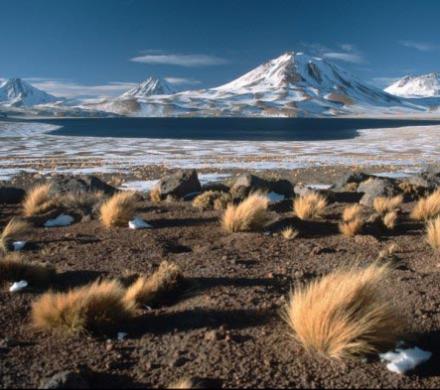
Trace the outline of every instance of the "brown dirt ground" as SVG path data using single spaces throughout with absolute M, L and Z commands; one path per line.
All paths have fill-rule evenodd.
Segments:
M 298 226 L 288 209 L 272 211 L 279 221 L 265 232 L 226 234 L 219 226 L 219 212 L 195 210 L 188 202 L 153 204 L 146 202 L 140 214 L 155 227 L 151 230 L 133 231 L 125 228 L 103 229 L 97 221 L 81 222 L 65 228 L 35 228 L 30 236 L 33 246 L 24 253 L 31 260 L 48 261 L 56 266 L 59 274 L 54 288 L 63 290 L 89 282 L 100 276 L 119 277 L 132 273 L 151 272 L 164 258 L 176 262 L 184 271 L 188 284 L 176 297 L 151 310 L 145 309 L 134 322 L 121 325 L 120 330 L 128 333 L 127 339 L 118 342 L 115 334 L 102 336 L 85 335 L 68 338 L 38 333 L 29 326 L 30 304 L 42 291 L 28 291 L 11 295 L 5 287 L 0 292 L 0 387 L 36 387 L 44 379 L 60 371 L 86 367 L 93 372 L 92 387 L 164 387 L 184 376 L 208 378 L 225 387 L 290 387 L 423 388 L 440 387 L 440 258 L 423 240 L 423 226 L 405 219 L 393 233 L 378 233 L 346 239 L 337 232 L 337 223 L 343 204 L 331 204 L 322 220 L 300 224 L 301 236 L 292 241 L 285 241 L 278 232 L 281 227 L 291 223 Z M 291 336 L 288 328 L 278 314 L 291 288 L 343 265 L 372 262 L 391 241 L 399 245 L 397 268 L 384 288 L 409 320 L 411 336 L 418 346 L 434 353 L 430 361 L 405 377 L 391 373 L 375 358 L 343 364 L 307 355 Z M 0 227 L 20 211 L 19 206 L 2 206 L 0 214 Z M 405 211 L 410 210 L 411 204 L 405 204 Z

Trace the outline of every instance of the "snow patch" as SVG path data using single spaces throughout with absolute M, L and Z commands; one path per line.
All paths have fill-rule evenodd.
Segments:
M 43 227 L 63 227 L 71 225 L 73 223 L 74 219 L 71 215 L 62 214 L 54 219 L 47 220 Z
M 283 201 L 285 198 L 285 196 L 281 194 L 274 192 L 269 192 L 267 195 L 269 199 L 270 203 L 275 203 Z
M 18 292 L 28 287 L 28 282 L 24 280 L 22 280 L 18 282 L 14 282 L 11 286 L 9 290 L 12 293 Z
M 129 222 L 129 228 L 135 230 L 139 229 L 143 229 L 152 228 L 152 226 L 145 221 L 139 217 L 137 217 L 130 221 Z
M 404 374 L 408 371 L 412 370 L 419 365 L 425 362 L 431 358 L 432 354 L 431 352 L 425 351 L 417 347 L 412 348 L 408 349 L 397 348 L 395 352 L 390 352 L 384 353 L 379 355 L 382 361 L 388 362 L 387 366 L 386 366 L 389 371 L 399 374 Z
M 23 250 L 26 245 L 26 241 L 16 241 L 12 243 L 14 251 L 19 251 Z

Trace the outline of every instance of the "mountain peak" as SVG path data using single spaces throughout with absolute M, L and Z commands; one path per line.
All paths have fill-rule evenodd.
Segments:
M 385 89 L 386 92 L 403 97 L 440 97 L 440 72 L 431 72 L 431 73 L 420 75 L 408 75 L 395 82 Z
M 13 106 L 30 106 L 49 103 L 59 100 L 55 97 L 39 89 L 34 87 L 29 83 L 21 79 L 15 77 L 4 81 L 0 86 L 0 103 Z
M 164 80 L 156 77 L 150 76 L 146 80 L 142 82 L 137 86 L 128 91 L 121 95 L 121 99 L 134 98 L 143 98 L 156 95 L 165 95 L 174 93 L 173 88 Z

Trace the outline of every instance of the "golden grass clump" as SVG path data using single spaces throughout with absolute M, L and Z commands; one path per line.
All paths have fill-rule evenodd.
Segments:
M 373 206 L 376 212 L 383 216 L 388 213 L 394 211 L 399 207 L 400 207 L 403 201 L 403 196 L 401 195 L 396 195 L 398 196 L 390 197 L 386 197 L 380 196 L 375 198 L 373 202 Z
M 321 216 L 327 205 L 327 199 L 323 196 L 315 192 L 310 192 L 294 200 L 294 205 L 293 205 L 296 216 L 302 220 L 309 219 Z
M 136 200 L 135 193 L 131 192 L 119 192 L 114 195 L 102 204 L 100 211 L 100 218 L 103 225 L 108 228 L 116 226 L 127 226 L 128 222 L 133 218 L 136 211 Z
M 34 187 L 27 193 L 25 198 L 23 202 L 23 212 L 24 216 L 29 217 L 41 214 L 43 214 L 48 211 L 57 207 L 58 207 L 58 203 L 56 197 L 51 196 L 50 191 L 51 193 L 52 186 L 50 183 L 46 183 Z
M 427 223 L 426 232 L 426 239 L 428 243 L 433 249 L 438 250 L 440 249 L 440 217 L 437 217 Z
M 387 246 L 379 252 L 378 258 L 381 259 L 382 259 L 394 256 L 397 251 L 399 251 L 399 246 L 394 242 L 393 242 Z
M 362 207 L 357 204 L 344 208 L 342 215 L 342 221 L 339 225 L 339 230 L 344 236 L 352 237 L 360 233 L 364 225 L 364 220 L 362 216 Z
M 101 332 L 127 320 L 134 316 L 134 307 L 128 303 L 123 299 L 125 291 L 121 284 L 113 279 L 109 281 L 98 281 L 86 286 L 74 289 L 66 293 L 49 292 L 44 294 L 32 304 L 32 323 L 36 329 L 44 331 L 50 331 L 68 334 L 80 333 L 86 331 Z
M 254 231 L 263 229 L 269 221 L 267 210 L 269 203 L 268 197 L 260 193 L 254 193 L 250 195 L 238 205 L 229 204 L 223 215 L 221 223 L 224 229 L 229 232 Z
M 225 209 L 227 205 L 231 200 L 231 197 L 229 193 L 222 192 L 218 191 L 206 191 L 197 196 L 193 201 L 192 204 L 195 208 L 198 208 L 203 210 L 212 209 L 218 210 Z
M 359 269 L 337 270 L 305 286 L 300 287 L 292 293 L 283 313 L 285 319 L 293 331 L 295 337 L 307 351 L 340 360 L 370 354 L 393 347 L 402 334 L 403 325 L 402 316 L 389 299 L 382 293 L 384 284 L 389 284 L 390 268 L 388 264 L 381 265 L 373 264 L 365 268 Z
M 149 194 L 149 198 L 152 203 L 157 203 L 161 202 L 162 198 L 160 189 L 161 188 L 157 185 L 150 190 Z
M 383 218 L 383 223 L 386 228 L 390 230 L 393 230 L 395 227 L 398 219 L 398 215 L 397 211 L 391 211 L 387 213 L 386 213 L 384 217 Z
M 422 220 L 426 220 L 437 217 L 440 213 L 440 190 L 437 190 L 430 195 L 424 198 L 421 198 L 413 209 L 410 215 L 412 219 L 421 221 Z
M 141 276 L 127 289 L 124 297 L 124 301 L 133 306 L 148 305 L 155 304 L 159 298 L 170 293 L 180 285 L 183 279 L 182 273 L 179 267 L 175 264 L 164 261 L 160 265 L 157 271 L 150 276 Z
M 30 286 L 39 287 L 47 287 L 56 276 L 55 268 L 50 265 L 39 263 L 25 261 L 22 255 L 18 253 L 9 253 L 7 256 L 0 260 L 0 284 L 2 285 L 8 282 L 15 282 L 23 280 L 27 281 Z
M 5 253 L 9 251 L 9 246 L 12 242 L 16 240 L 21 236 L 29 231 L 31 226 L 28 222 L 17 218 L 12 218 L 9 222 L 5 227 L 0 237 L 0 249 Z
M 183 378 L 173 383 L 169 386 L 168 385 L 168 389 L 191 389 L 202 388 L 204 387 L 199 387 L 200 385 L 195 379 L 191 378 Z
M 282 235 L 284 239 L 288 240 L 292 240 L 296 238 L 299 234 L 299 231 L 292 227 L 287 227 L 281 231 L 281 235 Z

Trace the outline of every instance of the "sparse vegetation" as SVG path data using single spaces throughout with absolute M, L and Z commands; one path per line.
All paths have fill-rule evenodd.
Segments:
M 315 192 L 310 192 L 310 193 L 295 199 L 293 207 L 296 216 L 302 220 L 315 218 L 321 216 L 325 209 L 327 205 L 327 199 L 323 196 Z
M 12 218 L 8 224 L 5 227 L 0 237 L 0 250 L 5 253 L 9 251 L 9 247 L 11 243 L 19 238 L 19 237 L 28 232 L 31 226 L 28 222 L 21 219 L 16 218 Z
M 440 213 L 440 190 L 438 190 L 426 197 L 419 200 L 410 215 L 412 219 L 421 221 L 424 220 L 426 221 L 432 218 L 437 217 Z
M 167 388 L 172 389 L 191 389 L 202 388 L 204 387 L 199 387 L 200 385 L 195 379 L 191 378 L 183 378 L 173 383 Z
M 339 229 L 342 234 L 346 236 L 351 237 L 356 235 L 360 233 L 364 225 L 364 219 L 362 215 L 362 207 L 357 204 L 344 208 L 342 216 L 342 221 L 339 225 Z
M 103 225 L 108 228 L 118 226 L 127 226 L 128 222 L 133 218 L 136 210 L 136 202 L 135 193 L 131 192 L 121 192 L 114 195 L 110 198 L 104 203 L 102 205 L 100 209 L 100 218 Z
M 390 230 L 394 230 L 398 219 L 398 215 L 397 211 L 389 211 L 391 212 L 387 212 L 383 218 L 383 223 L 386 228 Z
M 428 221 L 426 229 L 426 239 L 428 243 L 433 249 L 438 250 L 440 249 L 440 217 L 436 217 L 436 218 L 430 221 Z
M 123 299 L 130 305 L 136 306 L 143 305 L 150 305 L 155 303 L 162 296 L 175 290 L 183 280 L 183 276 L 178 266 L 172 263 L 165 261 L 160 264 L 160 265 L 157 271 L 150 276 L 140 276 L 127 290 Z
M 161 188 L 157 185 L 150 190 L 149 194 L 149 198 L 152 203 L 157 203 L 161 202 L 162 198 L 160 189 Z
M 0 284 L 3 284 L 7 282 L 14 282 L 24 280 L 28 282 L 30 286 L 39 287 L 47 287 L 53 280 L 56 274 L 55 268 L 50 265 L 26 261 L 22 255 L 18 253 L 9 253 L 7 256 L 0 260 Z
M 403 324 L 402 317 L 394 305 L 382 292 L 384 283 L 389 283 L 390 269 L 388 265 L 378 265 L 374 264 L 362 269 L 337 270 L 305 286 L 300 287 L 292 293 L 284 312 L 284 317 L 293 331 L 296 338 L 308 352 L 317 353 L 335 359 L 345 359 L 374 353 L 394 346 L 403 332 Z
M 299 235 L 299 231 L 292 227 L 288 227 L 281 231 L 281 235 L 287 240 L 292 240 L 296 238 Z
M 72 334 L 86 331 L 101 332 L 120 323 L 122 323 L 134 315 L 134 307 L 124 299 L 124 295 L 125 291 L 118 281 L 97 281 L 92 284 L 72 290 L 66 293 L 49 292 L 44 294 L 32 304 L 32 322 L 35 328 L 39 330 L 56 332 L 64 334 Z
M 223 215 L 222 220 L 222 225 L 225 230 L 229 232 L 251 231 L 260 230 L 265 227 L 269 220 L 267 210 L 269 203 L 269 199 L 264 195 L 259 193 L 255 193 L 250 195 L 238 205 L 230 204 Z
M 395 211 L 396 209 L 400 207 L 403 201 L 403 197 L 402 195 L 398 195 L 394 197 L 376 197 L 373 202 L 373 206 L 377 213 L 378 213 L 383 216 L 384 216 L 388 213 Z
M 27 194 L 23 202 L 23 212 L 24 216 L 29 217 L 45 213 L 59 206 L 57 198 L 51 195 L 52 186 L 48 183 L 33 187 Z
M 203 210 L 214 209 L 218 210 L 226 208 L 227 204 L 231 201 L 231 197 L 229 193 L 222 192 L 218 191 L 206 191 L 199 195 L 193 200 L 192 205 L 195 207 Z

